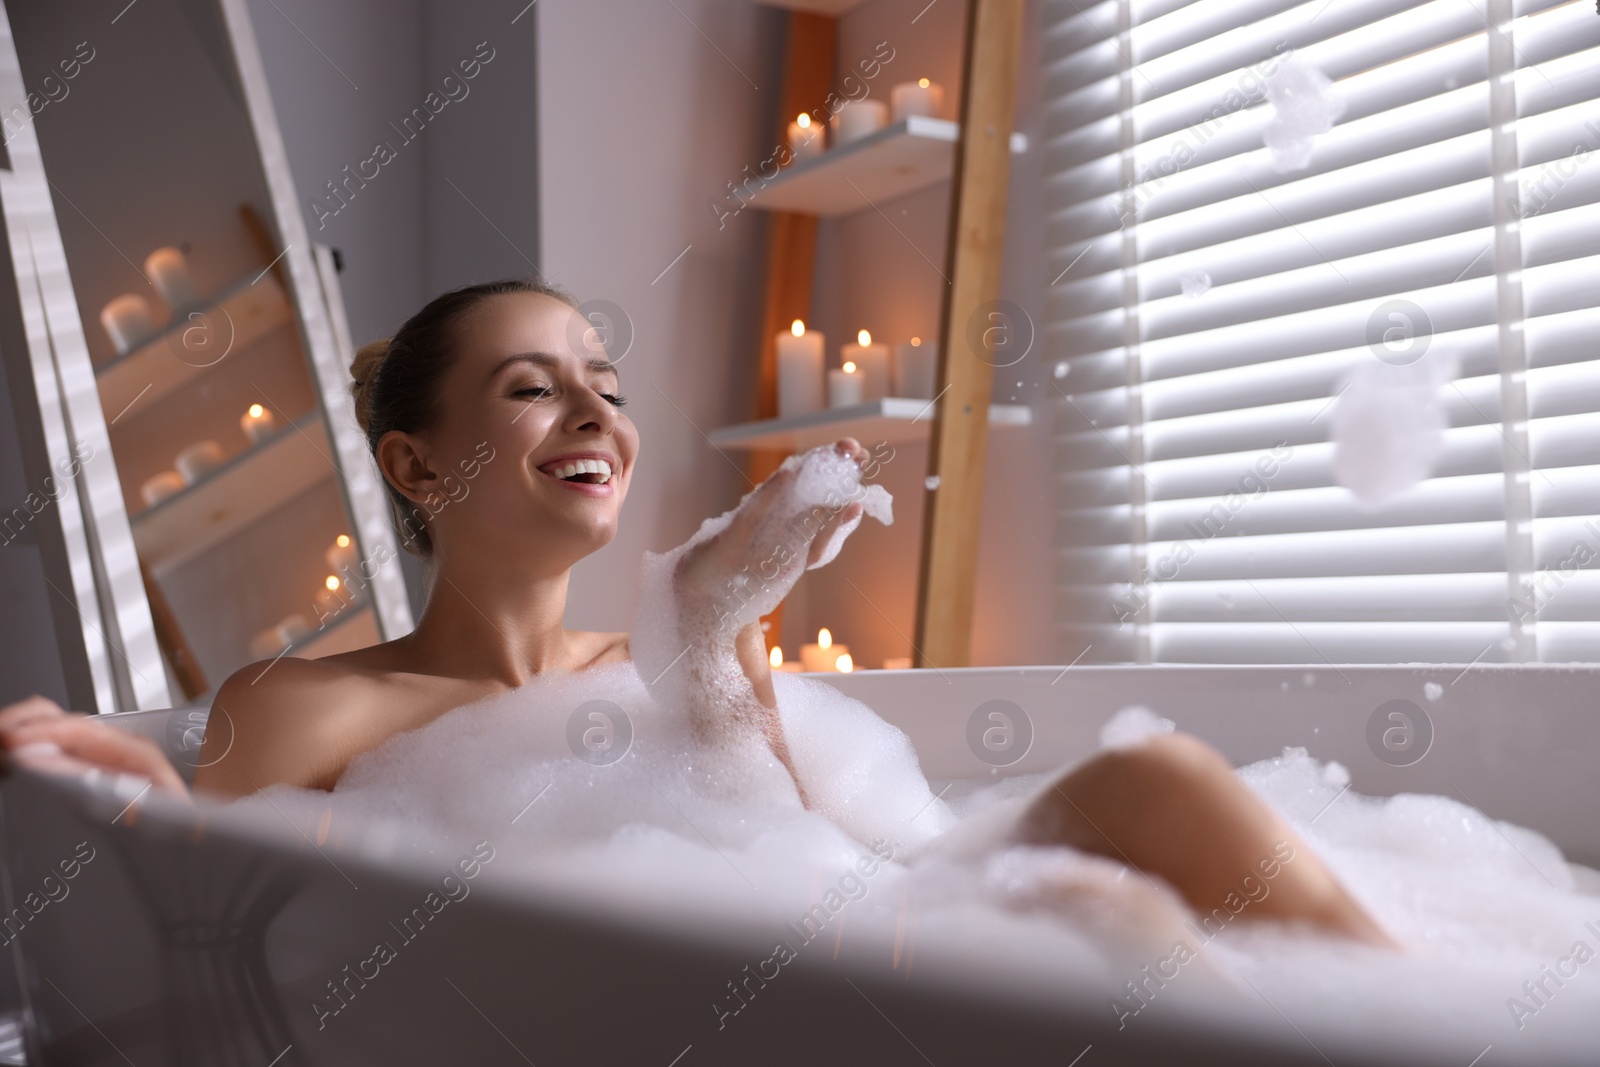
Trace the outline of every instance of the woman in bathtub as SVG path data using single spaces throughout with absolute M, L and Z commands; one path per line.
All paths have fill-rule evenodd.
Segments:
M 195 789 L 222 797 L 242 797 L 272 783 L 330 790 L 354 757 L 454 709 L 522 685 L 545 671 L 577 671 L 632 659 L 629 634 L 571 631 L 563 625 L 570 567 L 614 537 L 639 448 L 638 432 L 623 411 L 618 375 L 568 296 L 535 283 L 510 281 L 468 287 L 438 297 L 405 323 L 391 341 L 363 347 L 352 367 L 356 412 L 391 495 L 405 547 L 429 561 L 432 573 L 427 606 L 413 632 L 390 642 L 318 660 L 287 658 L 242 669 L 225 682 L 212 705 L 233 723 L 233 742 L 221 759 L 201 758 Z M 1212 911 L 1262 858 L 1290 843 L 1297 861 L 1283 866 L 1270 896 L 1247 912 L 1382 945 L 1389 940 L 1286 824 L 1240 782 L 1220 754 L 1187 735 L 1160 735 L 1132 747 L 1105 751 L 1055 778 L 1006 832 L 1011 842 L 1066 845 L 1113 859 L 1167 880 L 1199 913 Z M 701 650 L 720 645 L 723 662 L 738 665 L 730 679 L 679 666 L 690 703 L 715 710 L 698 728 L 755 733 L 790 772 L 802 804 L 807 798 L 789 756 L 759 623 L 717 627 L 718 599 L 741 568 L 764 555 L 763 539 L 796 474 L 786 468 L 749 495 L 728 526 L 677 555 L 671 569 L 672 596 Z M 154 744 L 35 697 L 0 711 L 0 740 L 15 758 L 50 770 L 98 766 L 142 775 L 162 788 L 182 793 L 183 783 Z M 780 597 L 809 563 L 822 561 L 861 516 L 860 503 L 834 511 L 780 569 L 774 588 Z M 834 447 L 859 465 L 868 455 L 853 439 Z M 470 472 L 471 492 L 453 500 L 448 491 Z

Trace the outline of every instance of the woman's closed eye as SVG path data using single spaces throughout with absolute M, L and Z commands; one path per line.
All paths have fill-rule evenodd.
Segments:
M 540 399 L 552 393 L 551 387 L 542 385 L 533 385 L 517 389 L 511 394 L 515 398 L 526 397 L 532 399 Z M 627 397 L 617 393 L 605 392 L 600 392 L 599 395 L 612 405 L 619 408 L 627 404 Z

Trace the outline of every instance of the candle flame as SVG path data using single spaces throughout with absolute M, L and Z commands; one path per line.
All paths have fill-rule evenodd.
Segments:
M 805 325 L 802 320 L 796 319 L 792 322 L 791 329 L 792 336 L 799 337 L 804 336 L 806 329 Z
M 921 77 L 918 82 L 919 87 L 926 89 L 931 85 L 930 80 L 925 77 Z
M 330 574 L 326 578 L 324 583 L 326 588 L 331 591 L 336 590 L 340 587 L 340 581 L 338 577 Z
M 846 361 L 843 365 L 842 369 L 847 374 L 851 374 L 856 372 L 856 364 L 852 361 Z
M 336 545 L 341 548 L 350 546 L 350 536 L 341 533 L 336 539 Z
M 918 347 L 922 344 L 920 337 L 911 337 L 910 344 L 914 347 Z
M 778 668 L 782 666 L 783 662 L 783 656 L 781 647 L 775 646 L 770 650 L 769 657 L 769 663 L 772 668 Z
M 853 671 L 853 659 L 849 653 L 841 653 L 836 660 L 836 669 L 841 672 L 848 673 Z
M 872 341 L 870 331 L 863 329 L 858 332 L 858 343 L 863 346 L 871 345 Z
M 818 632 L 817 644 L 822 649 L 827 649 L 831 647 L 832 643 L 832 637 L 830 631 L 826 628 L 821 628 Z
M 248 416 L 254 419 L 261 418 L 264 412 L 263 406 L 258 403 L 253 403 L 248 409 Z
M 798 127 L 802 129 L 806 129 L 810 127 L 811 121 L 809 114 L 805 113 L 800 113 L 797 118 L 796 122 Z

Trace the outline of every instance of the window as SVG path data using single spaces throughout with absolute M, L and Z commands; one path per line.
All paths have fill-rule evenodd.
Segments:
M 1059 623 L 1065 655 L 1090 661 L 1276 663 L 1571 661 L 1600 659 L 1600 18 L 1590 0 L 1191 0 L 1046 0 L 1043 9 L 1049 274 L 1044 334 L 1054 373 Z M 1342 386 L 1398 343 L 1455 365 L 1437 396 L 1447 424 L 1430 478 L 1372 508 L 1335 482 L 1331 433 Z M 1262 138 L 1273 112 L 1263 81 L 1292 61 L 1324 72 L 1344 110 L 1301 169 L 1278 170 Z

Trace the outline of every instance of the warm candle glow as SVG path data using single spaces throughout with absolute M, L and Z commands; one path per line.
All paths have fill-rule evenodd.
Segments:
M 872 342 L 870 331 L 863 329 L 858 332 L 858 343 L 863 346 L 869 346 Z
M 769 662 L 771 667 L 775 669 L 781 667 L 783 663 L 783 655 L 780 646 L 774 646 L 769 653 Z
M 796 318 L 791 325 L 791 332 L 793 336 L 798 337 L 805 336 L 806 328 L 802 320 Z
M 805 129 L 809 128 L 811 124 L 811 120 L 808 113 L 800 113 L 797 118 L 796 123 L 801 129 Z
M 341 585 L 339 578 L 330 574 L 325 580 L 325 586 L 329 591 L 337 590 Z
M 855 373 L 857 369 L 856 364 L 852 361 L 847 361 L 842 365 L 842 370 L 847 374 L 851 374 Z
M 841 672 L 848 673 L 853 671 L 853 659 L 849 653 L 843 653 L 836 659 L 836 669 Z
M 350 536 L 341 533 L 336 539 L 336 545 L 341 548 L 348 547 L 351 542 Z
M 248 411 L 249 416 L 254 419 L 258 419 L 262 417 L 264 410 L 263 406 L 257 402 L 249 406 Z
M 826 628 L 819 629 L 817 643 L 821 649 L 829 649 L 833 643 L 830 631 Z
M 931 85 L 930 80 L 925 77 L 921 77 L 918 82 L 919 87 L 926 89 Z
M 914 347 L 920 347 L 921 341 L 919 337 L 914 337 L 910 339 L 910 344 Z

